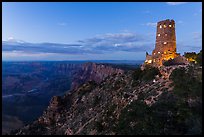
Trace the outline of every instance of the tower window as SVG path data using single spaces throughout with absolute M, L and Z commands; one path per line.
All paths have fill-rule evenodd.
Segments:
M 157 35 L 160 36 L 160 34 Z
M 152 60 L 148 60 L 149 65 L 151 62 L 152 64 Z
M 171 27 L 171 24 L 168 26 Z
M 160 25 L 160 28 L 162 28 L 162 25 Z
M 166 25 L 164 23 L 164 28 L 166 28 Z
M 167 44 L 167 42 L 162 43 L 165 44 Z
M 160 52 L 157 53 L 160 54 Z

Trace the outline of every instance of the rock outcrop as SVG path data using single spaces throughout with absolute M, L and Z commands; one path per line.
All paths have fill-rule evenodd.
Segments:
M 79 71 L 77 71 L 73 77 L 72 83 L 71 85 L 71 89 L 75 89 L 82 84 L 87 82 L 90 81 L 96 81 L 94 82 L 98 83 L 102 82 L 105 78 L 114 74 L 123 74 L 124 72 L 124 70 L 118 68 L 114 68 L 110 66 L 102 64 L 90 63 L 92 62 L 88 63 L 83 64 L 83 65 Z
M 114 76 L 112 75 L 99 83 L 97 77 L 88 76 L 85 80 L 90 79 L 96 80 L 87 82 L 74 89 L 62 97 L 53 97 L 48 108 L 44 112 L 42 116 L 32 124 L 26 126 L 12 133 L 18 135 L 96 135 L 103 135 L 132 134 L 186 134 L 201 133 L 199 124 L 194 126 L 193 129 L 186 127 L 181 119 L 185 119 L 184 122 L 190 116 L 185 116 L 186 112 L 183 113 L 183 106 L 179 107 L 181 100 L 184 100 L 174 94 L 172 81 L 168 78 L 157 76 L 154 80 L 146 81 L 140 81 L 140 84 L 136 83 L 132 76 L 132 72 L 131 71 L 127 73 L 118 73 Z M 103 67 L 98 67 L 94 64 L 92 69 L 85 65 L 84 70 L 87 72 L 82 74 L 90 74 L 94 72 L 89 70 L 101 70 L 103 73 Z M 193 113 L 193 111 L 185 108 L 184 110 L 189 113 Z M 193 100 L 187 99 L 188 102 L 196 102 Z M 187 124 L 190 128 L 189 123 L 188 119 Z M 201 100 L 200 98 L 195 100 Z M 196 105 L 196 107 L 200 105 Z

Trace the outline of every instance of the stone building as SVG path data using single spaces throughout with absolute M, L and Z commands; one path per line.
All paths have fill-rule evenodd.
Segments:
M 168 20 L 159 21 L 157 24 L 156 41 L 155 48 L 152 52 L 152 55 L 148 55 L 150 54 L 146 53 L 146 59 L 144 65 L 146 64 L 150 64 L 150 65 L 158 67 L 158 66 L 162 66 L 163 62 L 169 60 L 169 59 L 173 59 L 179 55 L 180 54 L 176 53 L 176 39 L 175 26 L 175 22 L 176 21 L 167 19 Z

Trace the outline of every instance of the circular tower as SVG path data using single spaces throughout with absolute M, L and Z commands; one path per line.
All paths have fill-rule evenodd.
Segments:
M 156 40 L 155 48 L 152 53 L 153 64 L 154 63 L 156 65 L 162 65 L 162 62 L 165 60 L 169 60 L 171 57 L 172 59 L 175 58 L 177 56 L 176 51 L 176 43 L 175 26 L 175 22 L 176 21 L 167 19 L 167 20 L 160 21 L 157 23 Z

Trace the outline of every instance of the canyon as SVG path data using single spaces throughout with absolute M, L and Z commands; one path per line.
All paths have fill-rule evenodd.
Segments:
M 88 77 L 80 78 L 85 83 L 76 85 L 74 81 L 75 87 L 61 96 L 54 96 L 50 101 L 49 105 L 40 117 L 31 124 L 29 124 L 20 129 L 12 131 L 10 134 L 21 135 L 138 135 L 155 135 L 194 134 L 202 134 L 202 126 L 201 122 L 202 116 L 202 100 L 201 96 L 202 90 L 202 67 L 191 65 L 170 66 L 161 68 L 147 68 L 143 70 L 139 68 L 126 71 L 118 69 L 114 71 L 108 66 L 104 67 L 104 64 L 97 64 L 91 63 L 83 65 L 82 70 L 79 74 L 80 77 L 88 73 Z M 100 73 L 102 72 L 116 72 L 106 76 L 101 74 Z M 97 70 L 98 74 L 91 76 Z M 103 68 L 107 68 L 103 71 L 101 69 Z M 93 66 L 90 68 L 86 66 Z
M 99 83 L 108 76 L 115 73 L 123 73 L 124 71 L 118 68 L 120 65 L 112 65 L 105 63 L 104 64 L 79 62 L 72 62 L 67 62 L 3 62 L 2 73 L 2 102 L 3 110 L 2 108 L 3 120 L 3 133 L 8 133 L 11 129 L 15 129 L 21 127 L 26 124 L 30 123 L 37 119 L 43 112 L 49 104 L 50 99 L 54 96 L 59 96 L 69 92 L 70 89 L 74 89 L 82 84 L 93 80 Z M 9 120 L 8 117 L 15 119 L 14 122 L 19 123 L 16 127 L 12 125 L 12 120 Z M 124 66 L 129 66 L 132 68 L 138 67 L 134 65 L 121 65 Z

